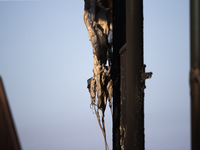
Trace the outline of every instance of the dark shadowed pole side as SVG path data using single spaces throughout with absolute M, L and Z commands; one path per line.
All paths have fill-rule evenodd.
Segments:
M 126 43 L 126 19 L 125 12 L 126 14 L 125 4 L 125 0 L 113 0 L 113 59 L 112 70 L 113 90 L 113 150 L 121 150 L 120 143 L 120 133 L 119 129 L 120 123 L 120 58 L 119 51 L 122 46 Z

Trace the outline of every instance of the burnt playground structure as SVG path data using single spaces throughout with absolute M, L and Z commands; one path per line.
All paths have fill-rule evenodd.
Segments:
M 145 79 L 151 78 L 152 74 L 151 72 L 147 73 L 145 71 L 145 66 L 143 63 L 143 1 L 133 0 L 128 0 L 124 1 L 120 0 L 113 1 L 109 0 L 85 0 L 84 15 L 84 20 L 93 49 L 94 60 L 93 77 L 88 80 L 88 87 L 91 97 L 91 104 L 96 114 L 98 122 L 103 134 L 105 143 L 105 149 L 108 150 L 104 118 L 104 112 L 108 101 L 113 116 L 113 149 L 117 150 L 136 149 L 140 150 L 144 149 L 144 99 Z M 113 96 L 113 101 L 110 100 Z
M 152 77 L 152 72 L 146 72 L 143 55 L 143 19 L 143 0 L 85 0 L 84 13 L 84 20 L 93 49 L 94 60 L 93 77 L 88 79 L 88 88 L 91 98 L 91 108 L 94 109 L 100 128 L 102 131 L 105 143 L 105 149 L 108 150 L 104 118 L 104 112 L 108 102 L 110 108 L 113 121 L 113 150 L 145 150 L 144 133 L 144 98 L 145 80 Z M 190 73 L 191 103 L 191 150 L 200 150 L 200 65 L 200 0 L 190 0 L 190 46 L 191 68 Z M 0 149 L 4 150 L 20 150 L 21 148 L 8 102 L 2 79 L 0 77 Z
M 105 150 L 109 149 L 107 145 L 104 117 L 104 112 L 108 100 L 111 111 L 113 122 L 113 150 L 145 150 L 144 135 L 144 98 L 145 80 L 152 77 L 152 72 L 146 72 L 143 55 L 143 19 L 143 0 L 85 0 L 84 15 L 84 20 L 93 49 L 94 59 L 94 67 L 93 71 L 94 75 L 88 81 L 88 87 L 91 97 L 91 105 L 95 111 L 99 125 L 103 133 L 105 144 Z M 190 15 L 191 49 L 191 68 L 190 75 L 191 97 L 191 150 L 200 150 L 200 93 L 200 46 L 200 2 L 197 0 L 190 0 Z M 102 113 L 100 118 L 100 112 Z

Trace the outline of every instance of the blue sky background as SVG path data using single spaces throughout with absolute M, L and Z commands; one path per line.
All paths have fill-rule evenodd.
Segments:
M 23 150 L 77 150 L 81 149 L 94 150 L 100 150 L 104 149 L 104 140 L 95 115 L 90 108 L 90 96 L 86 87 L 87 79 L 92 77 L 93 61 L 92 49 L 86 28 L 83 21 L 83 17 L 84 1 L 69 1 L 0 1 L 0 74 L 3 79 L 4 84 L 20 141 Z M 145 71 L 152 71 L 153 75 L 152 79 L 146 80 L 145 99 L 145 144 L 146 150 L 190 150 L 190 119 L 189 62 L 189 0 L 144 0 L 144 61 L 147 66 Z M 112 149 L 112 121 L 110 111 L 108 108 L 106 114 L 106 126 L 109 148 Z

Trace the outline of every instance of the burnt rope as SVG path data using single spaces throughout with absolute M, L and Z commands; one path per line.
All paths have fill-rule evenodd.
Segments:
M 104 137 L 105 146 L 105 150 L 109 150 L 109 149 L 106 138 L 105 124 L 104 119 L 104 112 L 102 112 L 102 126 L 101 123 L 100 118 L 98 106 L 96 111 L 96 109 L 94 106 L 95 113 L 97 117 L 98 122 Z

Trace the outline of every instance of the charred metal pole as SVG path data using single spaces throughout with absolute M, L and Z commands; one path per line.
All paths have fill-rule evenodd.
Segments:
M 143 1 L 133 0 L 117 0 L 113 3 L 114 5 L 114 18 L 113 16 L 114 29 L 113 42 L 114 40 L 113 48 L 113 73 L 118 66 L 114 65 L 116 62 L 115 55 L 118 56 L 117 51 L 120 55 L 120 64 L 120 90 L 118 89 L 119 87 L 114 84 L 113 86 L 114 89 L 113 94 L 114 111 L 113 130 L 113 150 L 144 150 L 144 97 L 145 79 L 151 77 L 152 73 L 145 73 L 145 66 L 143 63 Z M 120 95 L 115 93 L 120 91 Z M 120 97 L 120 102 L 119 99 L 119 95 Z M 115 83 L 114 78 L 113 81 Z M 119 65 L 119 63 L 116 64 Z
M 120 125 L 120 116 L 121 112 L 120 95 L 120 58 L 119 51 L 121 48 L 126 42 L 126 11 L 125 0 L 117 0 L 113 1 L 113 59 L 112 70 L 113 90 L 113 150 L 121 150 L 120 141 L 120 129 L 119 131 Z
M 124 135 L 125 141 L 125 150 L 144 150 L 144 91 L 143 93 L 144 87 L 144 82 L 142 79 L 142 75 L 144 70 L 143 59 L 143 0 L 126 0 L 126 56 L 126 102 L 127 110 L 121 110 L 126 112 L 126 117 L 127 121 L 125 126 L 125 137 Z
M 192 150 L 199 150 L 200 148 L 200 102 L 200 1 L 198 0 L 190 0 L 190 47 L 191 51 L 190 58 L 191 64 L 190 77 L 191 97 L 191 144 Z

